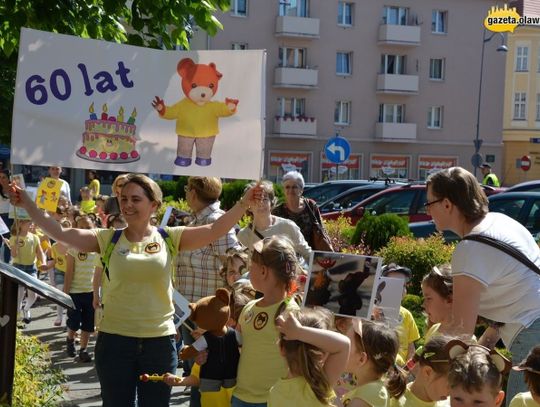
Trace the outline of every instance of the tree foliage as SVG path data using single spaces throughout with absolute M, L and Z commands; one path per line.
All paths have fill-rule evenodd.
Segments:
M 20 32 L 22 27 L 78 36 L 84 38 L 90 38 L 142 46 L 171 49 L 177 45 L 188 49 L 193 26 L 197 26 L 214 36 L 223 27 L 213 14 L 218 10 L 225 11 L 230 7 L 230 0 L 55 0 L 2 0 L 0 4 L 0 115 L 4 120 L 0 121 L 0 140 L 7 143 L 10 138 L 12 110 L 14 94 L 16 69 Z

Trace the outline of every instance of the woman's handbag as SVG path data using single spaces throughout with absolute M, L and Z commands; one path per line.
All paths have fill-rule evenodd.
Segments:
M 319 251 L 333 252 L 334 250 L 330 239 L 327 233 L 323 227 L 318 220 L 312 208 L 311 207 L 311 203 L 307 200 L 305 200 L 305 204 L 309 211 L 313 220 L 314 227 L 312 229 L 312 239 L 313 245 L 312 249 Z

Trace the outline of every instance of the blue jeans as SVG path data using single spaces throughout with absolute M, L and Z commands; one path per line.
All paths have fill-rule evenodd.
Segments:
M 527 355 L 532 348 L 538 344 L 540 336 L 540 319 L 537 319 L 531 326 L 521 331 L 517 336 L 509 349 L 512 355 L 512 364 L 516 365 L 528 356 Z M 529 391 L 523 377 L 523 372 L 517 372 L 511 369 L 509 376 L 506 392 L 506 405 L 508 406 L 513 397 L 520 392 L 525 392 Z
M 186 324 L 193 328 L 196 328 L 196 326 L 191 320 L 186 320 L 180 327 L 181 335 L 184 346 L 192 345 L 195 340 L 191 335 L 191 331 L 183 324 Z M 190 398 L 190 402 L 189 407 L 201 407 L 200 396 L 199 388 L 194 386 L 191 389 Z M 189 360 L 185 360 L 183 363 L 183 367 L 184 377 L 189 376 L 191 372 L 192 367 L 194 363 L 193 359 Z
M 231 403 L 231 407 L 267 407 L 267 403 L 253 403 L 245 402 L 239 399 L 234 396 L 232 396 Z
M 174 374 L 177 366 L 177 356 L 174 335 L 154 338 L 137 338 L 99 332 L 95 347 L 95 364 L 101 387 L 101 394 L 104 407 L 134 407 L 137 394 L 137 407 L 169 407 L 171 388 L 162 382 L 143 382 L 138 379 L 141 374 L 157 374 L 161 375 L 168 372 Z

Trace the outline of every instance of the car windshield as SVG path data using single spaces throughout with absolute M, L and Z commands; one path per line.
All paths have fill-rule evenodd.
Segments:
M 356 204 L 369 197 L 381 189 L 372 188 L 374 189 L 369 189 L 356 191 L 351 193 L 348 193 L 340 198 L 331 201 L 324 205 L 320 207 L 320 210 L 324 212 L 343 210 L 350 208 L 356 205 Z
M 525 198 L 521 199 L 502 199 L 494 200 L 489 203 L 489 209 L 490 211 L 502 213 L 514 219 L 518 218 L 519 213 L 525 202 Z
M 387 193 L 381 196 L 377 199 L 364 206 L 366 211 L 374 215 L 378 215 L 386 213 L 391 213 L 408 215 L 416 193 L 414 190 L 405 191 L 401 190 L 390 193 Z
M 340 184 L 331 184 L 329 185 L 323 185 L 311 188 L 310 190 L 304 192 L 304 197 L 310 198 L 314 200 L 319 204 L 328 200 L 346 190 L 358 185 Z

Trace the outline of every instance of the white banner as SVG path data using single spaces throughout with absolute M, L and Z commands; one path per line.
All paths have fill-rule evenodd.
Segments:
M 12 162 L 18 164 L 51 165 L 133 172 L 212 176 L 253 179 L 261 178 L 263 168 L 264 118 L 265 50 L 235 51 L 166 51 L 137 47 L 27 29 L 21 31 L 12 135 Z

